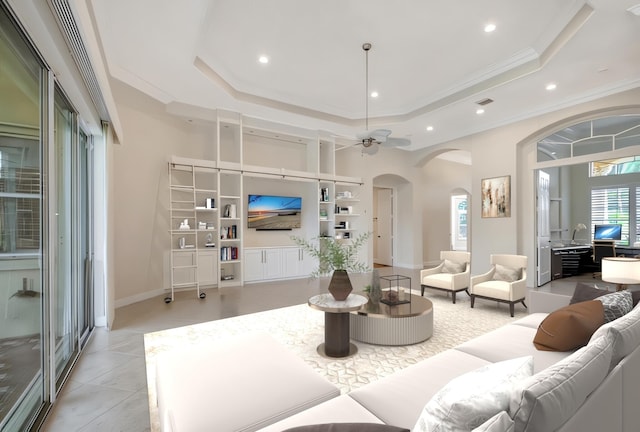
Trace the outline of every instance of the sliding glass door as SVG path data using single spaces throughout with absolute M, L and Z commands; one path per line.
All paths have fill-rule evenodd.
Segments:
M 46 374 L 44 364 L 45 348 L 43 334 L 43 316 L 46 294 L 43 290 L 42 217 L 43 213 L 41 137 L 44 129 L 41 122 L 43 107 L 41 98 L 45 73 L 43 66 L 17 30 L 7 13 L 0 6 L 0 110 L 0 430 L 21 430 L 37 412 L 44 400 L 44 378 Z
M 29 43 L 8 7 L 0 0 L 0 137 L 0 431 L 25 431 L 36 428 L 43 412 L 56 397 L 93 326 L 93 290 L 91 266 L 93 229 L 92 220 L 92 161 L 91 138 L 79 128 L 78 114 L 38 54 Z

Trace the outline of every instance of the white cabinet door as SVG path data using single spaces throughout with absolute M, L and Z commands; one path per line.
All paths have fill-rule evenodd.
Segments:
M 301 258 L 301 263 L 299 275 L 302 276 L 309 276 L 313 271 L 317 269 L 318 265 L 317 257 L 316 259 L 308 253 L 303 250 L 300 250 Z
M 274 279 L 282 278 L 282 253 L 280 248 L 246 248 L 244 252 L 244 280 L 247 282 Z
M 303 277 L 308 276 L 316 269 L 315 265 L 316 263 L 314 258 L 300 248 L 297 248 L 283 248 L 283 277 Z
M 297 248 L 282 248 L 283 262 L 283 277 L 295 277 L 300 275 L 300 257 L 301 249 Z
M 273 248 L 263 249 L 264 258 L 263 279 L 277 279 L 282 277 L 282 253 L 281 249 Z
M 264 258 L 263 249 L 253 249 L 245 248 L 244 253 L 244 279 L 246 282 L 262 280 L 264 275 Z
M 218 283 L 217 274 L 217 250 L 213 250 L 211 251 L 200 251 L 198 257 L 198 281 L 200 285 L 214 285 Z

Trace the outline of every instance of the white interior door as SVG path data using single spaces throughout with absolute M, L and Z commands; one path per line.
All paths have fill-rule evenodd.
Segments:
M 550 190 L 549 192 L 550 181 L 549 174 L 539 169 L 538 174 L 537 201 L 537 237 L 538 241 L 537 250 L 537 274 L 538 286 L 541 286 L 551 281 L 551 259 L 550 236 Z
M 393 194 L 391 189 L 383 188 L 374 188 L 374 263 L 382 265 L 393 266 L 393 260 L 392 253 L 393 247 Z

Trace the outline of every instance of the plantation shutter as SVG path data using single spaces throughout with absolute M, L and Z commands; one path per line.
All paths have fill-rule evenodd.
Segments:
M 591 233 L 593 234 L 595 225 L 608 224 L 622 224 L 622 240 L 616 243 L 622 245 L 629 245 L 629 224 L 630 220 L 629 203 L 629 198 L 630 192 L 629 187 L 618 187 L 614 188 L 592 189 L 591 194 Z

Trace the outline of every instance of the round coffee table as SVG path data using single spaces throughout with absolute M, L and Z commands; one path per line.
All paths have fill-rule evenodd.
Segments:
M 370 344 L 394 346 L 415 344 L 423 341 L 431 337 L 433 333 L 433 305 L 431 301 L 421 296 L 411 294 L 410 303 L 391 305 L 380 303 L 369 302 L 356 311 L 350 313 L 351 326 L 350 330 L 352 339 Z
M 319 345 L 317 349 L 319 354 L 328 357 L 338 358 L 350 356 L 357 352 L 357 347 L 350 343 L 350 321 L 349 312 L 354 311 L 359 309 L 368 302 L 368 297 L 360 294 L 351 293 L 344 301 L 336 301 L 330 293 L 325 293 L 311 297 L 308 301 L 309 307 L 325 312 L 325 342 Z

